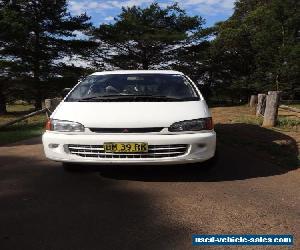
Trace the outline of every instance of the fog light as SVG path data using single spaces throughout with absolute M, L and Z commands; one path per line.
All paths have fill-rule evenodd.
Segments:
M 48 147 L 52 149 L 56 148 L 60 145 L 58 144 L 49 144 Z
M 198 144 L 196 145 L 200 148 L 203 148 L 207 145 L 203 144 Z

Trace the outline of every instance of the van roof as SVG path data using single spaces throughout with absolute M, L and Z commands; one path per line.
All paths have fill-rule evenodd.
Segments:
M 112 71 L 108 71 L 96 72 L 91 75 L 98 75 L 115 74 L 176 74 L 183 75 L 183 73 L 178 71 L 170 70 L 116 70 Z

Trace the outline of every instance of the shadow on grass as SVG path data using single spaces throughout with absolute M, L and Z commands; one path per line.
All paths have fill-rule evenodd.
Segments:
M 8 144 L 1 144 L 0 142 L 0 147 L 11 147 L 25 145 L 23 146 L 30 145 L 42 144 L 42 140 L 41 136 L 40 136 L 43 131 L 42 130 L 39 132 L 35 132 L 35 134 L 29 139 L 25 137 L 24 139 L 19 140 L 16 142 L 12 142 Z
M 298 150 L 296 142 L 294 139 L 284 134 L 258 126 L 241 123 L 235 124 L 217 124 L 216 128 L 218 139 L 218 160 L 214 168 L 209 171 L 204 170 L 204 164 L 202 163 L 187 165 L 165 166 L 117 166 L 101 169 L 101 175 L 108 178 L 143 181 L 164 182 L 213 182 L 218 181 L 241 180 L 252 178 L 278 175 L 283 174 L 297 168 L 299 164 L 298 161 Z
M 35 111 L 35 109 L 33 108 L 31 108 L 27 110 L 15 111 L 8 111 L 5 115 L 21 116 L 26 115 L 30 113 Z
M 235 146 L 246 152 L 251 152 L 260 158 L 265 159 L 273 163 L 278 164 L 282 167 L 287 169 L 294 168 L 299 164 L 298 159 L 299 152 L 298 150 L 297 143 L 294 138 L 280 132 L 271 129 L 267 129 L 257 125 L 253 124 L 237 123 L 232 124 L 217 124 L 215 129 L 218 134 L 218 138 L 222 144 L 224 143 L 230 146 Z
M 10 126 L 9 127 L 0 129 L 0 146 L 14 146 L 15 142 L 20 143 L 28 143 L 26 142 L 22 141 L 30 138 L 39 136 L 43 133 L 44 129 L 44 123 L 42 122 L 37 122 L 39 123 L 29 124 L 18 124 Z

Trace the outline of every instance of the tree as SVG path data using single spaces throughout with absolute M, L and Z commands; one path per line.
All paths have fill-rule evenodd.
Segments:
M 12 6 L 10 6 L 8 1 L 0 1 L 0 114 L 6 113 L 6 104 L 7 98 L 10 94 L 11 89 L 14 88 L 11 79 L 13 79 L 14 73 L 19 67 L 18 59 L 5 51 L 12 47 L 12 43 L 17 42 L 24 34 L 24 27 L 19 21 L 17 12 L 13 10 Z
M 89 21 L 89 17 L 84 14 L 77 16 L 72 16 L 67 10 L 67 4 L 66 0 L 47 1 L 48 0 L 33 0 L 29 1 L 21 0 L 15 0 L 12 5 L 9 0 L 4 0 L 0 2 L 0 13 L 1 39 L 0 59 L 5 62 L 12 61 L 19 67 L 9 67 L 5 70 L 12 73 L 16 76 L 21 76 L 26 82 L 29 91 L 27 95 L 32 95 L 35 101 L 35 105 L 38 110 L 41 106 L 41 101 L 46 97 L 48 85 L 50 80 L 59 76 L 57 72 L 68 63 L 64 59 L 69 55 L 79 54 L 82 55 L 87 52 L 92 43 L 86 40 L 81 40 L 75 37 L 74 31 L 88 32 L 92 25 Z M 7 32 L 4 31 L 12 31 L 18 29 L 19 33 Z
M 176 50 L 178 51 L 176 55 L 177 59 L 171 64 L 173 68 L 182 72 L 188 75 L 197 83 L 200 89 L 202 94 L 207 98 L 211 97 L 212 92 L 211 90 L 214 84 L 210 81 L 212 72 L 212 66 L 210 53 L 211 42 L 209 41 L 215 32 L 214 28 L 206 28 L 195 34 L 196 39 L 191 43 L 181 47 Z
M 263 90 L 280 90 L 285 92 L 292 99 L 298 86 L 298 94 L 300 94 L 300 85 L 299 81 L 300 77 L 300 46 L 299 42 L 300 18 L 300 14 L 299 10 L 300 4 L 298 0 L 273 0 L 267 4 L 259 6 L 251 15 L 249 15 L 246 21 L 252 36 L 252 46 L 256 51 L 255 59 L 256 69 L 254 73 L 255 77 L 265 83 L 265 86 L 261 86 Z
M 160 67 L 167 67 L 169 62 L 176 59 L 176 52 L 178 48 L 192 42 L 197 38 L 196 34 L 201 30 L 203 22 L 203 18 L 196 16 L 191 17 L 186 14 L 184 10 L 180 9 L 177 4 L 172 5 L 162 9 L 157 3 L 153 3 L 148 7 L 143 9 L 135 6 L 128 8 L 123 8 L 121 14 L 116 18 L 114 24 L 103 24 L 94 31 L 94 39 L 100 41 L 101 48 L 97 54 L 104 62 L 118 68 L 129 69 L 146 69 Z
M 289 96 L 293 98 L 299 85 L 300 72 L 299 67 L 300 63 L 299 58 L 299 34 L 300 24 L 299 1 L 295 0 L 266 0 L 262 1 L 254 0 L 240 0 L 236 2 L 234 13 L 228 20 L 216 26 L 217 34 L 216 39 L 212 41 L 211 52 L 212 61 L 216 66 L 217 71 L 215 75 L 221 80 L 221 85 L 235 94 L 241 91 L 246 94 L 261 92 L 265 92 L 269 90 L 282 90 Z

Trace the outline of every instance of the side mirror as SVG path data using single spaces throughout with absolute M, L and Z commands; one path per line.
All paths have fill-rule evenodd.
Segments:
M 71 90 L 71 88 L 64 88 L 61 93 L 61 94 L 64 98 Z

